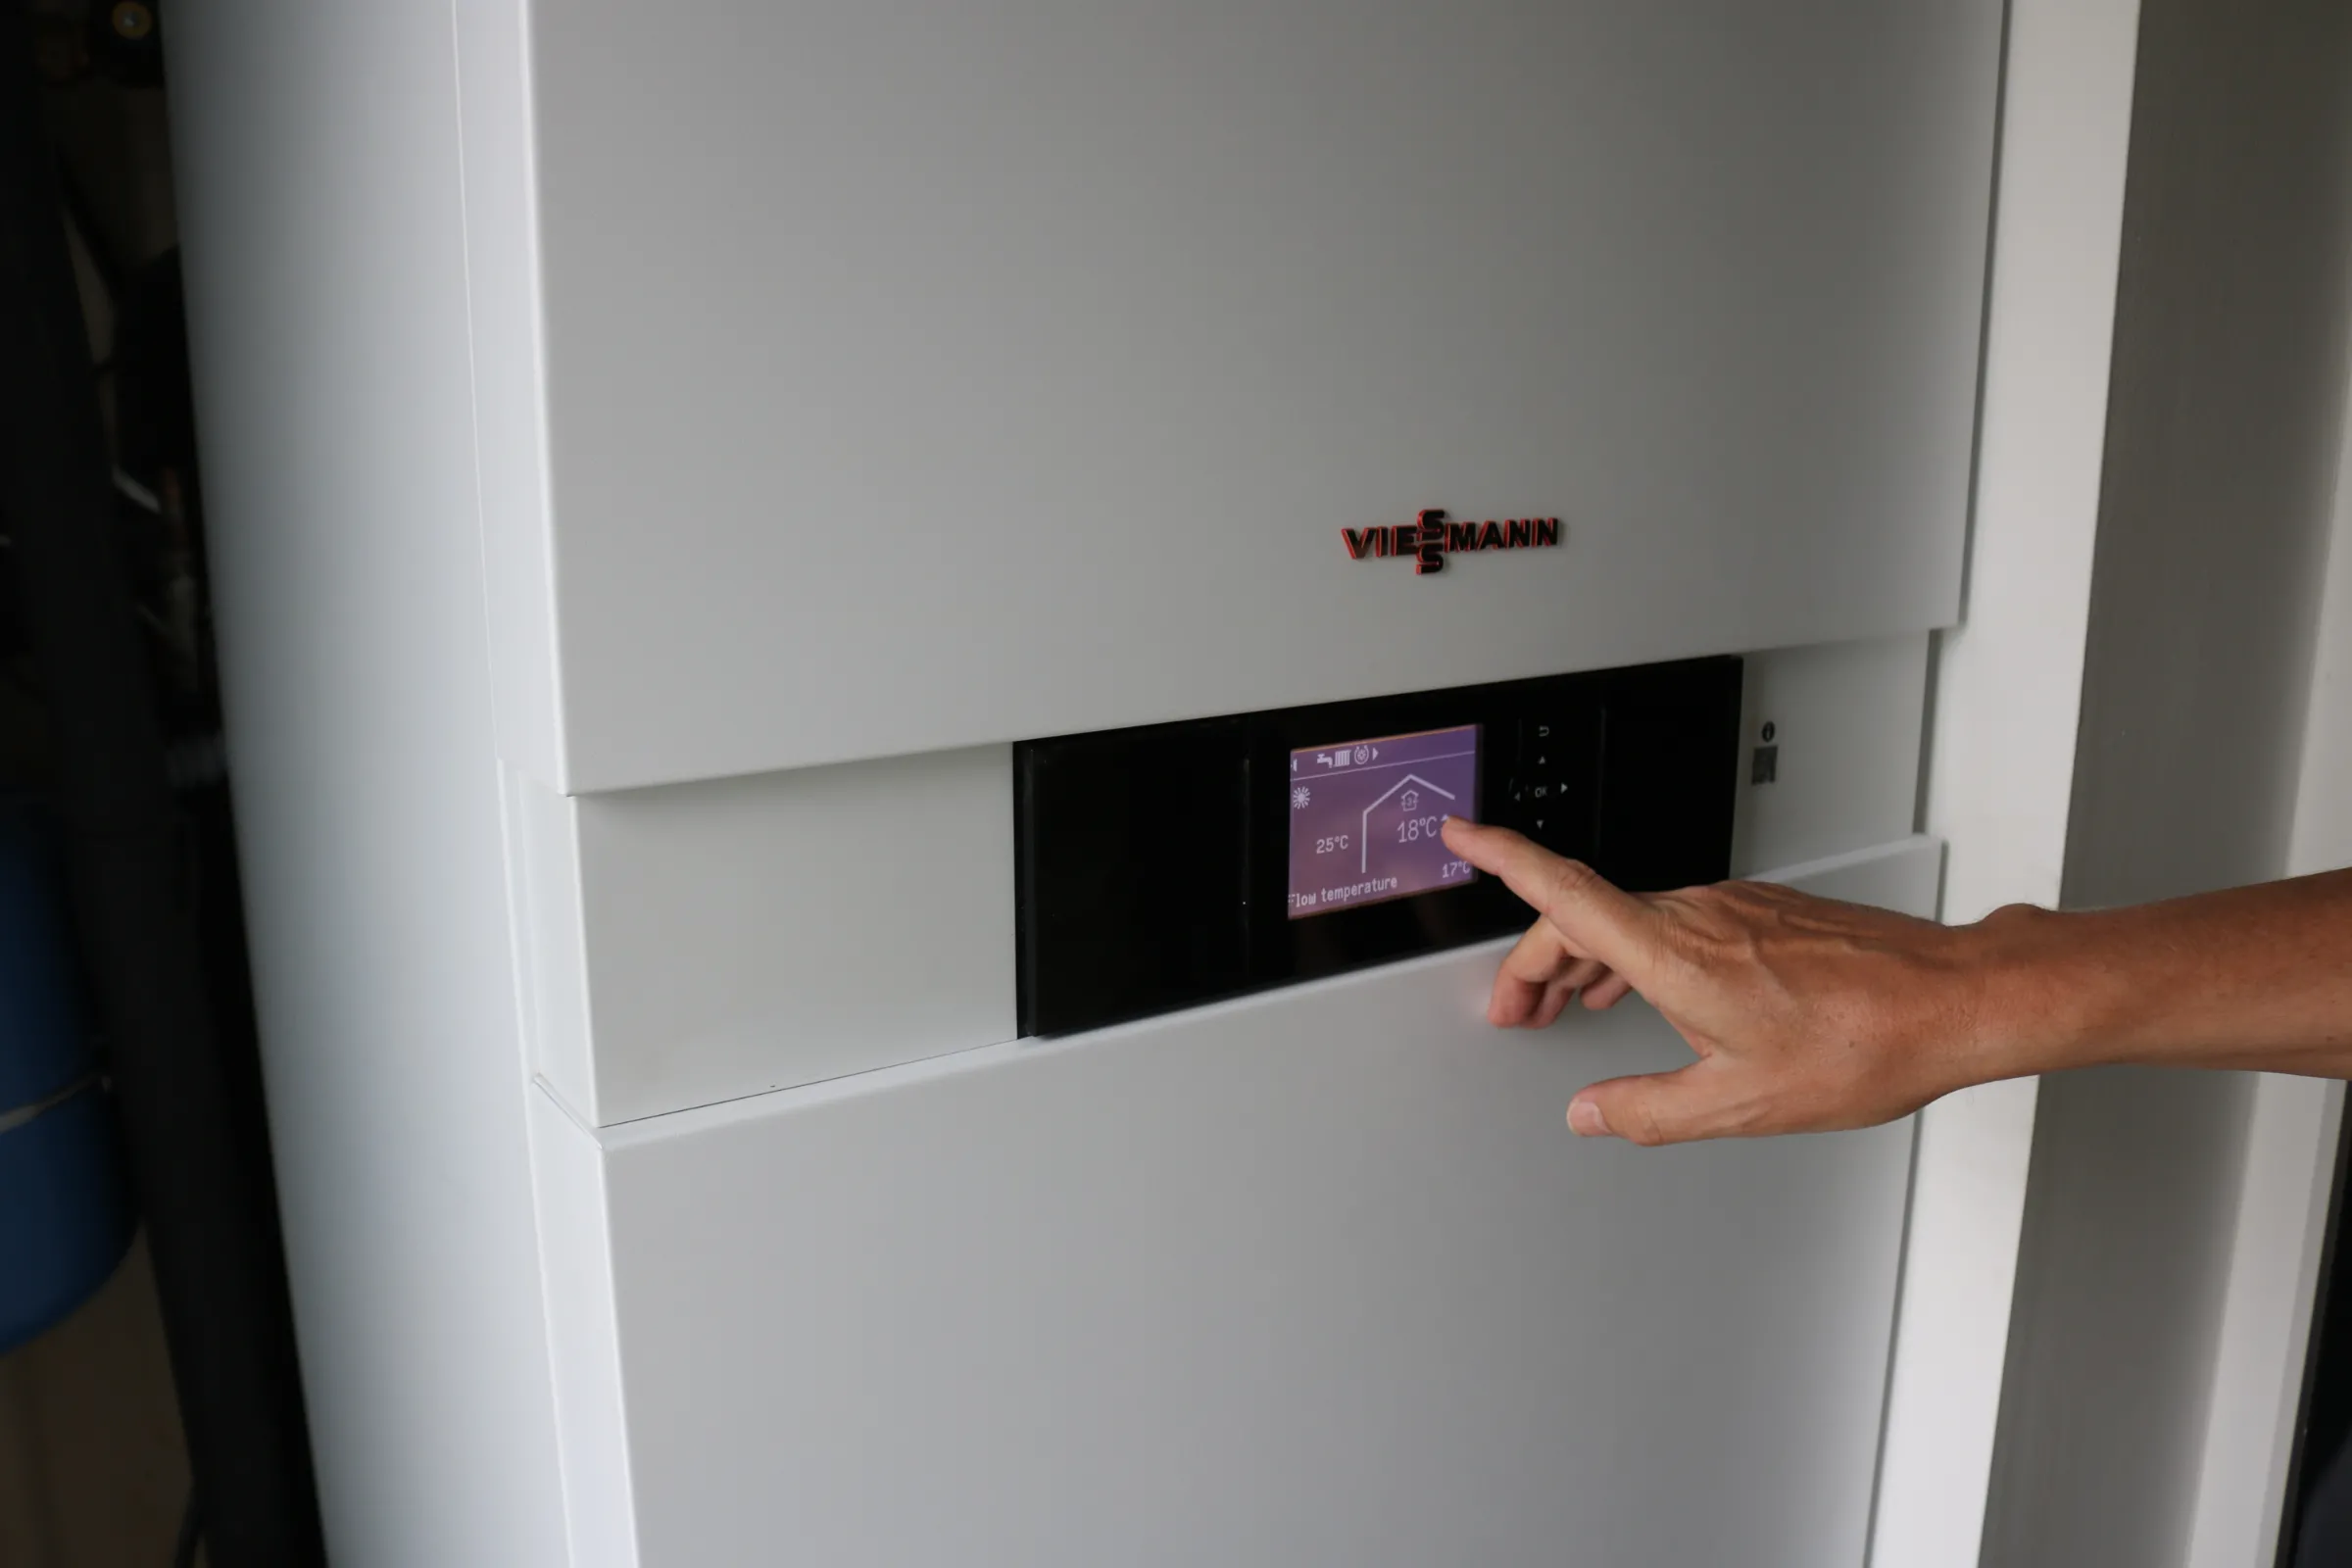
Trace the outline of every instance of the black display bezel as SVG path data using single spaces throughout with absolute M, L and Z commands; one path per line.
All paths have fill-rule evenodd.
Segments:
M 1024 742 L 1015 744 L 1016 994 L 1022 1035 L 1066 1033 L 1498 937 L 1524 927 L 1531 914 L 1494 876 L 1297 919 L 1288 917 L 1291 753 L 1370 737 L 1478 726 L 1477 819 L 1511 827 L 1642 892 L 1719 879 L 1729 873 L 1741 681 L 1740 660 L 1717 658 L 1366 699 Z

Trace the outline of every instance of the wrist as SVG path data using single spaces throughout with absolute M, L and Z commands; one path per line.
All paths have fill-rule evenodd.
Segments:
M 1962 1049 L 1970 1082 L 2013 1078 L 2093 1063 L 2097 1058 L 2102 1017 L 2113 1009 L 2106 967 L 2098 961 L 2095 917 L 2021 905 L 2003 907 L 1954 932 L 1973 1004 Z

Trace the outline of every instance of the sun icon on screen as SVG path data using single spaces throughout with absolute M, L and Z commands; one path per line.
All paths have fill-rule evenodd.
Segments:
M 1310 805 L 1311 797 L 1308 787 L 1302 785 L 1294 788 L 1292 792 L 1292 803 L 1295 809 L 1304 809 Z

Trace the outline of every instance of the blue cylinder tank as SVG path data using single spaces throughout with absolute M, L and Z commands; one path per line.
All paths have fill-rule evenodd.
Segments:
M 0 800 L 0 1353 L 32 1338 L 67 1316 L 110 1278 L 127 1247 L 134 1224 L 112 1108 L 100 1086 L 79 998 L 53 841 L 41 812 L 25 803 Z

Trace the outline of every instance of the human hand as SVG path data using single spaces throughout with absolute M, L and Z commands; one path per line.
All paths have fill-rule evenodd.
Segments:
M 1579 996 L 1595 1011 L 1638 992 L 1677 1028 L 1699 1059 L 1675 1071 L 1596 1083 L 1574 1097 L 1567 1119 L 1579 1135 L 1616 1135 L 1641 1144 L 1863 1127 L 1896 1118 L 1964 1084 L 1996 1075 L 1980 1042 L 1984 969 L 1971 932 L 1769 885 L 1736 882 L 1637 896 L 1507 830 L 1453 818 L 1442 830 L 1452 853 L 1501 879 L 1542 916 L 1502 960 L 1488 1013 L 1496 1026 L 1547 1027 Z

